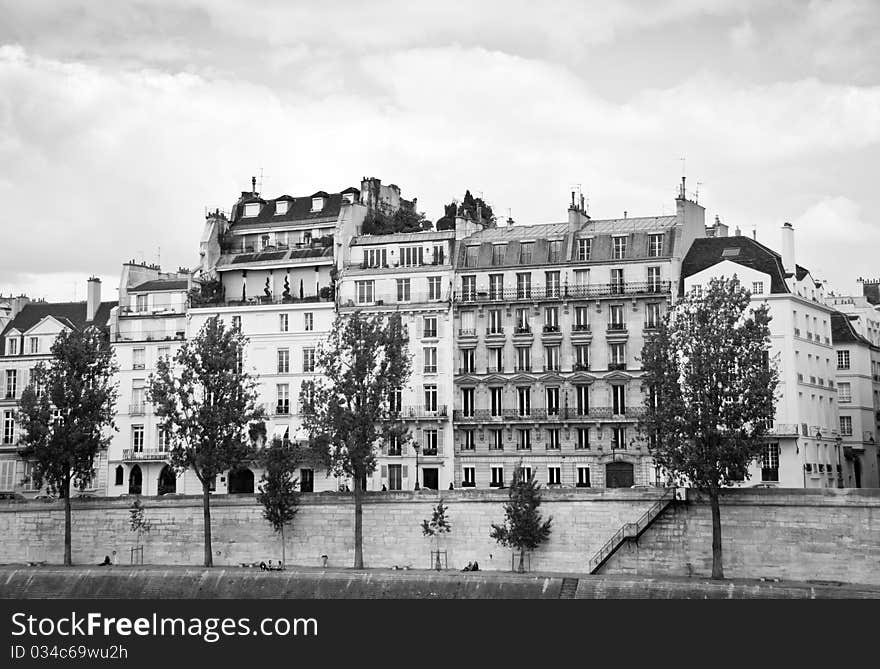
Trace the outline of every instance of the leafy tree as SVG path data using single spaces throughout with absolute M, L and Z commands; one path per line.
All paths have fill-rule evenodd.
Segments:
M 769 311 L 766 304 L 750 308 L 750 295 L 735 277 L 712 279 L 704 293 L 685 296 L 664 318 L 656 334 L 646 341 L 643 350 L 644 382 L 649 390 L 645 400 L 646 412 L 639 429 L 650 438 L 649 448 L 657 465 L 665 469 L 676 484 L 692 486 L 708 494 L 711 503 L 713 535 L 712 546 L 713 557 L 712 578 L 723 578 L 719 493 L 722 488 L 749 476 L 748 466 L 763 452 L 767 427 L 773 420 L 777 372 L 769 362 Z
M 436 230 L 455 230 L 455 216 L 462 216 L 481 223 L 486 227 L 494 227 L 496 223 L 495 216 L 491 206 L 481 198 L 476 198 L 471 194 L 470 190 L 466 190 L 465 194 L 460 204 L 453 202 L 444 206 L 444 216 L 436 222 Z
M 311 448 L 321 456 L 329 471 L 334 474 L 352 477 L 355 507 L 355 545 L 354 568 L 363 568 L 362 525 L 362 483 L 376 468 L 376 446 L 396 440 L 402 445 L 408 441 L 408 431 L 392 408 L 391 400 L 395 390 L 404 387 L 411 372 L 411 363 L 407 345 L 408 337 L 398 312 L 386 317 L 381 314 L 364 314 L 359 310 L 349 314 L 339 314 L 327 339 L 320 343 L 316 356 L 317 379 L 303 382 L 301 389 L 301 399 L 304 409 L 304 426 L 309 431 Z
M 500 545 L 520 551 L 518 571 L 523 573 L 525 552 L 533 550 L 548 539 L 551 531 L 552 516 L 542 522 L 538 508 L 541 504 L 540 487 L 533 478 L 526 479 L 521 466 L 517 465 L 509 491 L 509 500 L 504 506 L 506 519 L 504 525 L 492 524 L 491 538 L 495 539 Z
M 145 519 L 145 508 L 139 499 L 135 499 L 129 510 L 130 517 L 129 519 L 131 531 L 136 533 L 136 549 L 140 548 L 141 541 L 144 534 L 149 532 L 151 528 L 151 523 Z
M 50 350 L 51 357 L 47 364 L 40 363 L 33 370 L 30 383 L 23 392 L 18 416 L 22 426 L 22 455 L 33 463 L 32 482 L 39 489 L 45 484 L 50 494 L 61 496 L 65 503 L 64 565 L 71 566 L 71 484 L 81 491 L 89 485 L 94 475 L 94 458 L 108 445 L 113 430 L 117 389 L 113 379 L 118 369 L 107 335 L 95 326 L 82 329 L 64 330 L 57 336 Z
M 372 211 L 367 215 L 362 225 L 362 234 L 384 235 L 398 233 L 418 232 L 432 229 L 432 223 L 426 219 L 423 212 L 418 212 L 412 209 L 402 207 L 390 215 L 378 210 Z
M 446 512 L 448 507 L 444 505 L 441 499 L 437 505 L 432 511 L 432 517 L 430 521 L 426 519 L 422 521 L 422 526 L 423 535 L 434 539 L 435 543 L 436 559 L 435 567 L 438 572 L 441 568 L 439 546 L 440 537 L 444 534 L 451 532 L 452 527 L 446 516 Z
M 210 493 L 217 475 L 238 468 L 252 459 L 253 447 L 248 437 L 249 428 L 263 420 L 264 410 L 258 404 L 257 382 L 239 363 L 248 339 L 236 330 L 226 327 L 219 317 L 215 316 L 207 320 L 195 338 L 184 342 L 172 359 L 161 357 L 149 379 L 148 398 L 155 406 L 160 425 L 169 438 L 171 466 L 180 473 L 191 468 L 202 485 L 204 525 L 204 566 L 212 567 Z
M 286 440 L 273 439 L 271 445 L 261 450 L 258 460 L 264 469 L 256 500 L 263 506 L 263 516 L 272 526 L 275 532 L 280 533 L 282 553 L 282 565 L 286 565 L 285 527 L 291 523 L 296 515 L 299 495 L 297 491 L 298 479 L 293 476 L 301 459 L 298 446 Z

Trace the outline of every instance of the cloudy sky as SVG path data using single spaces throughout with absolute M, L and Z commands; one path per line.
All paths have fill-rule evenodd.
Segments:
M 876 0 L 602 2 L 388 2 L 196 0 L 116 1 L 0 0 L 0 194 L 3 204 L 0 290 L 59 300 L 82 298 L 89 273 L 103 277 L 105 299 L 114 298 L 121 263 L 131 258 L 162 262 L 166 268 L 195 265 L 206 207 L 227 209 L 262 168 L 264 196 L 308 195 L 317 190 L 339 191 L 369 174 L 397 184 L 433 220 L 442 215 L 442 205 L 469 188 L 521 224 L 563 221 L 571 184 L 582 184 L 594 218 L 671 213 L 682 166 L 708 213 L 778 249 L 779 226 L 788 219 L 796 228 L 797 259 L 841 292 L 858 291 L 857 277 L 879 275 L 880 5 Z

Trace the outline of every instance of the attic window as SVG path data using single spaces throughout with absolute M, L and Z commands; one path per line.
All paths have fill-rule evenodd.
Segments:
M 312 204 L 311 211 L 314 212 L 321 211 L 324 207 L 324 197 L 312 197 Z
M 343 201 L 347 202 L 348 203 L 354 203 L 354 193 L 344 193 L 342 197 L 343 197 Z
M 740 252 L 740 248 L 727 248 L 722 251 L 722 257 L 734 257 L 738 256 Z
M 245 204 L 244 211 L 244 217 L 255 217 L 259 214 L 260 210 L 260 203 L 249 203 Z
M 276 204 L 275 215 L 281 215 L 286 214 L 288 210 L 289 202 L 287 201 L 277 201 Z

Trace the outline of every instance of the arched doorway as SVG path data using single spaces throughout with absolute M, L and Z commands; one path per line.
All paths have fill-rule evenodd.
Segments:
M 169 465 L 165 465 L 160 472 L 158 479 L 158 495 L 171 494 L 176 493 L 176 476 L 174 470 Z
M 254 491 L 254 474 L 250 469 L 243 468 L 229 472 L 228 494 L 252 494 Z
M 115 485 L 119 486 L 123 485 L 124 479 L 124 469 L 122 465 L 118 465 L 115 469 L 115 480 L 114 478 Z
M 142 472 L 139 465 L 134 465 L 129 474 L 129 494 L 138 495 L 142 494 Z
M 633 464 L 620 461 L 617 461 L 606 464 L 606 488 L 627 488 L 632 486 L 634 482 L 634 477 Z

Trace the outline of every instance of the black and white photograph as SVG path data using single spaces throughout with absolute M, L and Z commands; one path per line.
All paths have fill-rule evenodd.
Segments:
M 18 612 L 2 621 L 11 661 L 133 659 L 139 637 L 195 637 L 216 652 L 287 636 L 289 648 L 332 637 L 333 604 L 314 617 L 292 618 L 323 600 L 879 599 L 880 595 L 880 227 L 880 4 L 874 0 L 510 2 L 151 0 L 2 0 L 0 16 L 0 598 Z M 130 616 L 55 620 L 51 603 L 86 617 L 98 598 Z M 234 606 L 264 606 L 269 626 L 236 616 Z M 461 601 L 448 614 L 481 617 Z M 388 620 L 409 617 L 400 604 Z

